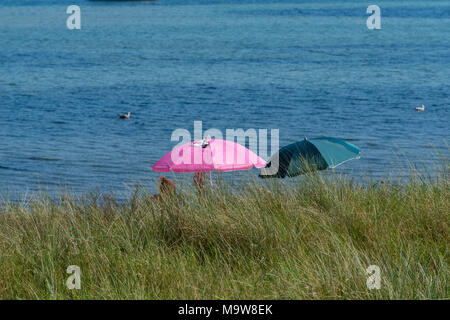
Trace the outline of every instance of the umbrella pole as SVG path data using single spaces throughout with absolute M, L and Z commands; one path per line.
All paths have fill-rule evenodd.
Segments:
M 211 187 L 213 187 L 212 176 L 211 171 L 209 172 L 210 180 Z

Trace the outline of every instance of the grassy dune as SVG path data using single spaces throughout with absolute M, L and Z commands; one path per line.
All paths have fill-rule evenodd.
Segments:
M 16 204 L 4 203 L 0 209 L 0 299 L 293 299 L 450 299 L 447 279 L 449 272 L 448 257 L 450 203 L 448 171 L 447 167 L 438 177 L 430 178 L 413 175 L 406 182 L 358 185 L 338 175 L 328 180 L 316 174 L 299 180 L 295 185 L 287 186 L 276 181 L 268 186 L 248 185 L 238 192 L 223 184 L 213 193 L 198 195 L 187 189 L 178 192 L 177 196 L 163 201 L 153 201 L 145 190 L 138 190 L 126 204 L 119 204 L 112 197 L 89 195 L 76 199 L 66 196 L 56 199 L 43 196 Z M 66 270 L 70 264 L 81 267 L 81 290 L 68 290 L 65 284 L 68 277 Z M 368 290 L 366 269 L 370 264 L 381 267 L 381 290 Z

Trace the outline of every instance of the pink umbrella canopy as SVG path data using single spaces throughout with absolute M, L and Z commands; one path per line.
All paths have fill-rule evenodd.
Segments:
M 216 139 L 206 139 L 201 141 L 196 141 L 185 144 L 175 148 L 163 157 L 152 166 L 152 170 L 160 172 L 170 172 L 171 170 L 175 172 L 210 172 L 214 170 L 221 171 L 227 171 L 248 170 L 254 167 L 258 168 L 262 168 L 266 166 L 266 162 L 253 152 L 241 145 L 231 141 Z

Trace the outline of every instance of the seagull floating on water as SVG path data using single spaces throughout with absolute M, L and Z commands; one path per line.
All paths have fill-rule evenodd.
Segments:
M 418 111 L 424 111 L 425 109 L 425 107 L 423 103 L 421 107 L 416 107 L 415 110 Z
M 126 114 L 118 114 L 118 117 L 121 119 L 130 119 L 131 113 L 129 112 Z

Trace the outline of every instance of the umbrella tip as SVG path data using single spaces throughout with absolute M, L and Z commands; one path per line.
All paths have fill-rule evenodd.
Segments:
M 207 148 L 205 147 L 209 146 L 209 142 L 211 139 L 212 138 L 208 135 L 205 135 L 207 136 L 203 139 L 202 144 L 202 148 Z
M 306 136 L 304 136 L 304 140 L 308 140 Z

